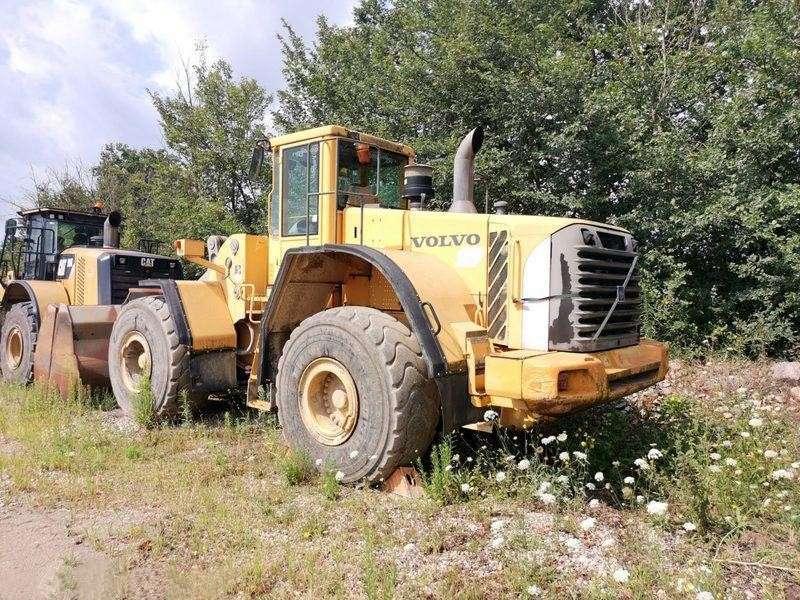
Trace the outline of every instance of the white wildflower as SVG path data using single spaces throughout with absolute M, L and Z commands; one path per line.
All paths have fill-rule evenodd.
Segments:
M 623 479 L 623 482 L 628 485 L 632 485 L 635 483 L 635 479 L 631 476 L 628 476 Z
M 483 419 L 488 422 L 497 420 L 500 414 L 493 410 L 489 409 L 484 412 Z
M 548 445 L 556 440 L 556 436 L 548 436 L 541 439 L 541 443 L 544 445 Z
M 463 493 L 467 493 L 471 490 L 471 486 L 467 483 L 462 483 L 460 487 L 460 488 Z
M 721 472 L 721 468 L 719 465 L 713 464 L 708 467 L 711 472 L 717 473 Z
M 696 595 L 696 600 L 713 600 L 714 598 L 713 594 L 711 592 L 705 591 L 698 591 Z
M 600 482 L 604 481 L 604 474 L 601 472 L 596 472 L 594 476 L 595 481 Z
M 572 537 L 567 539 L 566 543 L 567 547 L 571 550 L 576 550 L 580 548 L 581 546 L 581 541 L 576 538 Z
M 730 457 L 729 457 L 725 459 L 725 464 L 728 466 L 734 467 L 738 465 L 737 460 Z
M 504 543 L 505 541 L 503 537 L 499 536 L 492 539 L 489 544 L 491 548 L 496 549 L 500 548 Z
M 684 530 L 688 532 L 692 532 L 696 530 L 696 526 L 694 523 L 690 522 L 685 522 L 682 526 Z
M 784 479 L 791 480 L 793 477 L 793 471 L 784 469 L 779 469 L 771 472 L 771 478 L 774 480 Z
M 586 488 L 593 491 L 593 490 L 597 489 L 596 488 L 595 484 L 591 482 L 587 482 L 585 485 Z
M 622 583 L 628 583 L 630 576 L 629 572 L 625 569 L 619 568 L 614 571 L 612 575 L 615 582 Z
M 323 462 L 321 458 L 319 458 L 315 460 L 315 465 L 318 467 L 322 466 Z
M 763 419 L 762 419 L 758 417 L 754 417 L 749 420 L 748 423 L 752 428 L 758 428 L 762 426 L 763 426 Z
M 649 469 L 649 463 L 643 458 L 639 458 L 634 461 L 634 465 L 640 469 L 645 470 Z
M 652 500 L 647 504 L 646 510 L 650 514 L 661 516 L 665 515 L 667 511 L 668 507 L 668 503 Z
M 459 462 L 460 460 L 460 455 L 458 454 L 454 454 L 451 459 L 451 462 Z
M 496 533 L 497 532 L 501 531 L 505 526 L 506 525 L 506 521 L 501 519 L 497 519 L 497 520 L 492 521 L 490 527 L 491 531 Z
M 743 432 L 739 432 L 739 435 L 744 438 L 749 438 L 751 434 L 750 433 L 746 431 L 741 431 Z
M 560 483 L 563 484 L 568 484 L 570 480 L 568 476 L 566 475 L 559 475 L 556 480 Z
M 721 459 L 721 455 L 719 453 L 713 452 L 709 455 L 711 459 L 716 461 Z
M 563 442 L 567 440 L 568 436 L 566 432 L 562 432 L 557 436 L 557 440 L 560 442 Z
M 577 459 L 582 460 L 586 460 L 587 458 L 587 454 L 583 452 L 577 451 L 573 451 L 573 456 Z
M 596 518 L 588 517 L 580 522 L 579 525 L 582 530 L 587 531 L 593 528 L 596 523 Z
M 616 460 L 614 461 L 612 461 L 612 466 L 615 467 L 615 468 L 620 466 L 620 461 Z
M 565 462 L 569 461 L 570 457 L 570 456 L 569 452 L 563 451 L 559 454 L 559 458 L 560 460 Z
M 337 471 L 335 474 L 335 480 L 339 482 L 343 481 L 345 474 L 341 471 Z
M 588 504 L 589 508 L 594 509 L 598 508 L 600 504 L 599 500 L 595 498 L 596 499 L 591 499 Z
M 543 504 L 548 505 L 555 503 L 556 499 L 554 495 L 550 493 L 545 493 L 543 492 L 538 494 L 538 497 Z
M 540 587 L 535 585 L 531 585 L 526 588 L 526 591 L 529 596 L 536 597 L 540 597 L 543 592 L 543 591 Z
M 498 483 L 503 482 L 506 478 L 506 473 L 502 471 L 498 471 L 495 476 L 495 478 Z
M 655 460 L 659 459 L 663 457 L 663 455 L 661 451 L 655 448 L 653 448 L 648 451 L 647 458 L 651 460 Z
M 527 470 L 530 466 L 530 461 L 527 459 L 523 459 L 519 461 L 517 465 L 517 469 L 522 471 Z
M 729 440 L 725 440 L 722 442 L 722 446 L 726 448 L 731 448 L 732 446 L 732 442 Z
M 778 453 L 775 451 L 770 449 L 766 449 L 763 454 L 765 458 L 769 459 L 773 459 L 778 457 Z
M 636 497 L 636 501 L 638 504 L 642 504 L 644 501 L 644 496 L 641 495 L 637 495 Z
M 545 480 L 540 483 L 538 490 L 539 493 L 547 491 L 552 486 L 551 482 Z

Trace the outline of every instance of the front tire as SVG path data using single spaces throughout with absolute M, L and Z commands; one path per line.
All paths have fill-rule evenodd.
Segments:
M 185 394 L 192 407 L 201 400 L 191 393 L 189 365 L 190 356 L 188 347 L 179 342 L 174 319 L 164 299 L 159 296 L 151 296 L 133 300 L 122 308 L 112 330 L 109 346 L 109 374 L 112 388 L 118 404 L 127 414 L 131 414 L 144 377 L 149 377 L 153 398 L 153 409 L 157 419 L 168 420 L 177 417 L 181 411 L 181 396 Z
M 33 380 L 34 355 L 37 341 L 39 325 L 33 302 L 20 302 L 12 307 L 6 315 L 0 331 L 0 370 L 5 381 L 26 385 Z
M 286 440 L 292 447 L 308 454 L 319 467 L 342 471 L 345 483 L 360 480 L 377 481 L 387 478 L 396 468 L 410 463 L 429 448 L 435 434 L 439 417 L 438 398 L 434 382 L 429 379 L 418 341 L 409 328 L 389 315 L 369 307 L 342 307 L 326 310 L 306 319 L 292 332 L 279 361 L 276 381 L 278 414 Z

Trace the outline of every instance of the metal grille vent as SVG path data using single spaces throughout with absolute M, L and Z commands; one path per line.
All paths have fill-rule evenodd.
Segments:
M 487 316 L 489 337 L 495 339 L 505 339 L 507 328 L 507 286 L 508 264 L 508 231 L 490 232 L 489 237 L 488 283 L 487 300 L 488 305 Z
M 634 267 L 628 286 L 623 291 L 622 286 L 634 260 L 635 252 L 596 247 L 582 246 L 577 249 L 577 263 L 576 308 L 575 312 L 577 337 L 584 340 L 601 339 L 618 344 L 630 337 L 638 338 L 641 308 L 638 266 Z M 601 333 L 595 336 L 617 297 L 619 300 Z
M 85 299 L 86 260 L 82 257 L 78 257 L 77 262 L 75 280 L 75 304 L 83 306 Z

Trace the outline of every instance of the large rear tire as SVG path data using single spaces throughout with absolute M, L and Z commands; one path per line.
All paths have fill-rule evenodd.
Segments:
M 408 327 L 384 312 L 365 307 L 342 307 L 324 311 L 306 319 L 292 332 L 279 361 L 277 379 L 278 416 L 287 441 L 292 447 L 308 454 L 320 467 L 341 471 L 345 482 L 361 480 L 378 481 L 385 479 L 398 467 L 411 463 L 429 448 L 435 434 L 439 418 L 438 396 L 434 382 L 429 378 L 418 341 Z
M 192 407 L 206 398 L 192 393 L 189 366 L 189 348 L 179 342 L 174 319 L 164 299 L 159 296 L 150 296 L 133 300 L 122 308 L 112 330 L 109 346 L 109 374 L 112 388 L 118 404 L 126 413 L 131 414 L 144 377 L 149 377 L 153 398 L 153 412 L 161 420 L 175 419 L 182 411 L 181 398 L 183 394 Z
M 34 354 L 38 335 L 39 325 L 33 302 L 23 302 L 13 305 L 6 315 L 0 331 L 0 370 L 5 381 L 23 384 L 29 384 L 33 379 Z

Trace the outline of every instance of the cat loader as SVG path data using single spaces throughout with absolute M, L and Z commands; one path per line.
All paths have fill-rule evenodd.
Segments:
M 266 235 L 237 234 L 208 240 L 177 239 L 176 254 L 207 269 L 197 281 L 155 277 L 139 284 L 142 294 L 119 306 L 109 342 L 109 377 L 120 406 L 130 408 L 143 380 L 151 383 L 156 414 L 167 417 L 177 414 L 182 402 L 201 403 L 210 395 L 241 389 L 251 407 L 277 411 L 287 442 L 320 464 L 343 472 L 344 481 L 381 481 L 426 450 L 437 433 L 461 426 L 484 427 L 486 418 L 496 420 L 492 425 L 523 428 L 631 394 L 665 378 L 668 351 L 663 343 L 642 338 L 638 243 L 624 228 L 578 219 L 505 214 L 498 199 L 495 214 L 478 214 L 473 201 L 474 160 L 483 143 L 483 129 L 475 128 L 462 141 L 455 156 L 452 205 L 447 213 L 427 209 L 434 194 L 431 167 L 416 163 L 412 147 L 337 126 L 326 126 L 263 140 L 254 151 L 252 170 L 257 172 L 269 152 L 274 173 Z
M 180 260 L 148 252 L 155 245 L 150 241 L 142 251 L 119 249 L 119 227 L 122 219 L 118 212 L 102 214 L 102 206 L 98 205 L 91 211 L 39 208 L 20 211 L 18 218 L 6 221 L 5 235 L 0 255 L 0 306 L 2 317 L 0 332 L 0 372 L 5 381 L 26 384 L 35 379 L 51 386 L 65 396 L 78 384 L 96 387 L 108 385 L 108 342 L 117 310 L 140 279 L 184 276 Z

